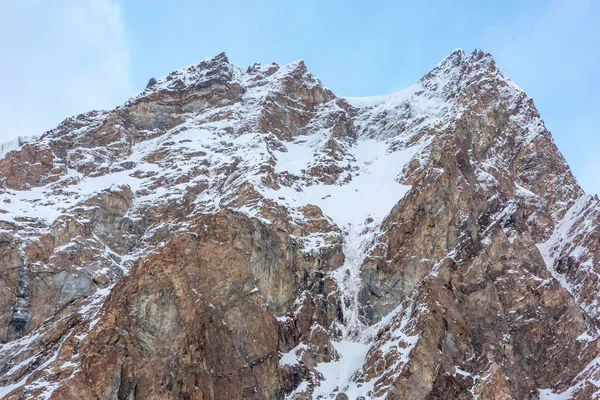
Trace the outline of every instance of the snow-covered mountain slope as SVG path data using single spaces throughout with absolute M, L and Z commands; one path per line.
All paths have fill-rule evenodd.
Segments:
M 599 202 L 581 191 L 529 97 L 499 71 L 489 53 L 456 50 L 413 86 L 394 94 L 369 98 L 339 98 L 308 72 L 304 63 L 254 65 L 244 70 L 230 63 L 224 53 L 150 82 L 144 91 L 112 111 L 95 111 L 74 117 L 1 159 L 0 394 L 4 398 L 94 398 L 301 399 L 540 398 L 593 398 L 600 389 L 596 366 L 600 351 L 598 330 Z

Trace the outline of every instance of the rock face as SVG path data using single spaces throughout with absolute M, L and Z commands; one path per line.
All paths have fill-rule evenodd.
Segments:
M 149 82 L 145 90 L 114 111 L 95 111 L 72 118 L 0 159 L 0 395 L 1 399 L 477 399 L 600 398 L 600 200 L 581 191 L 530 98 L 500 72 L 489 54 L 456 50 L 412 87 L 391 95 L 369 98 L 339 98 L 308 72 L 304 63 L 254 65 L 243 71 L 222 54 Z
M 27 142 L 36 140 L 39 137 L 35 136 L 19 136 L 14 139 L 0 144 L 0 157 L 4 156 L 9 152 L 18 149 L 22 145 Z

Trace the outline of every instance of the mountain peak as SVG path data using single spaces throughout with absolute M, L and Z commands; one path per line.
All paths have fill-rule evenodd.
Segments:
M 457 67 L 465 61 L 466 57 L 465 52 L 459 48 L 454 50 L 440 61 L 436 66 L 431 69 L 430 73 L 437 70 L 447 70 L 453 67 Z
M 308 72 L 304 63 L 253 65 L 245 71 L 231 64 L 224 53 L 150 81 L 145 91 L 114 111 L 90 112 L 65 120 L 55 130 L 0 158 L 0 397 L 15 398 L 290 398 L 382 398 L 397 395 L 418 399 L 493 397 L 524 399 L 558 389 L 588 399 L 591 389 L 600 391 L 600 281 L 600 203 L 581 192 L 530 100 L 499 73 L 490 55 L 478 50 L 468 55 L 458 48 L 410 88 L 379 98 L 341 101 Z
M 485 59 L 495 63 L 495 62 L 492 55 L 480 49 L 474 49 L 474 51 L 469 55 L 475 60 L 480 60 Z
M 218 62 L 222 62 L 229 63 L 229 60 L 225 52 L 222 52 L 217 55 L 213 57 L 212 57 L 211 61 Z
M 232 79 L 235 67 L 231 64 L 225 52 L 223 52 L 213 57 L 207 58 L 195 64 L 173 71 L 167 75 L 158 79 L 151 78 L 143 92 L 133 97 L 131 101 L 137 100 L 158 92 L 182 92 L 200 89 L 208 87 L 216 81 L 224 82 Z
M 469 56 L 460 48 L 453 51 L 427 73 L 423 76 L 422 81 L 436 77 L 445 77 L 445 79 L 459 79 L 465 74 L 479 73 L 486 71 L 494 73 L 499 72 L 497 68 L 494 60 L 491 54 L 475 49 Z

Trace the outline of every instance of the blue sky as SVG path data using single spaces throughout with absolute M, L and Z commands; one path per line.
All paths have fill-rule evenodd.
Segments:
M 86 2 L 79 0 L 0 0 L 0 53 L 3 61 L 0 65 L 0 141 L 18 135 L 37 134 L 52 127 L 69 115 L 95 108 L 110 108 L 123 102 L 131 95 L 142 90 L 150 77 L 157 77 L 225 50 L 232 62 L 244 67 L 256 62 L 288 62 L 303 58 L 311 71 L 338 95 L 359 96 L 383 94 L 399 90 L 413 83 L 455 48 L 460 47 L 469 52 L 478 47 L 492 54 L 501 70 L 532 96 L 546 123 L 581 184 L 590 192 L 600 193 L 600 16 L 600 2 L 596 0 L 566 1 L 310 1 L 208 1 L 94 0 Z

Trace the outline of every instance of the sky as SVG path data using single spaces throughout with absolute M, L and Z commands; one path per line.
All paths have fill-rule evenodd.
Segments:
M 112 108 L 143 89 L 150 78 L 163 76 L 174 70 L 225 51 L 231 62 L 241 66 L 274 61 L 283 64 L 303 58 L 311 72 L 339 96 L 367 96 L 391 93 L 413 84 L 454 49 L 463 48 L 467 53 L 477 48 L 491 53 L 500 69 L 531 96 L 578 180 L 589 193 L 600 193 L 600 0 L 463 1 L 440 0 L 406 1 L 308 0 L 300 1 L 239 1 L 89 0 L 0 0 L 0 142 L 20 135 L 41 134 L 69 116 L 93 109 Z

